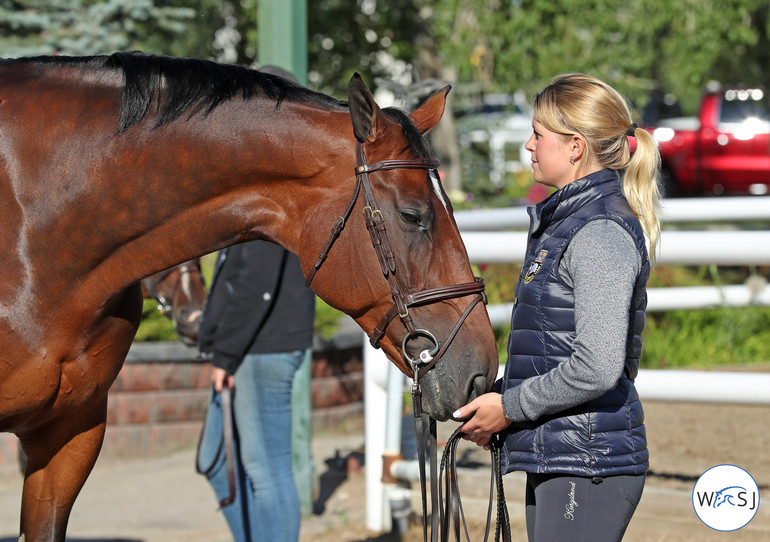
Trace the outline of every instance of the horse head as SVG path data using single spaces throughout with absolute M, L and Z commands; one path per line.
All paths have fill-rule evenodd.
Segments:
M 356 142 L 356 185 L 347 209 L 335 226 L 325 248 L 308 277 L 321 297 L 352 316 L 370 337 L 372 344 L 381 347 L 391 361 L 408 376 L 419 380 L 424 410 L 436 420 L 447 420 L 455 410 L 473 398 L 489 390 L 497 375 L 498 361 L 493 331 L 483 302 L 483 282 L 474 278 L 465 248 L 453 217 L 451 203 L 442 187 L 424 135 L 436 126 L 444 112 L 449 86 L 435 94 L 410 115 L 393 108 L 380 109 L 362 80 L 356 74 L 349 86 L 349 110 Z M 338 262 L 333 272 L 314 274 L 327 257 Z M 341 236 L 340 247 L 330 250 L 337 236 Z M 346 235 L 340 235 L 347 222 Z
M 196 345 L 206 293 L 205 282 L 202 273 L 199 259 L 195 259 L 150 276 L 142 280 L 143 297 L 153 299 L 157 302 L 159 311 L 164 315 L 170 318 L 180 341 L 189 346 Z

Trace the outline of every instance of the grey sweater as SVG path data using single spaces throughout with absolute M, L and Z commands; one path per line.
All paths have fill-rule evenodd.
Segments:
M 628 326 L 628 313 L 635 280 L 643 264 L 632 237 L 618 224 L 611 220 L 597 220 L 590 222 L 578 231 L 565 251 L 559 270 L 561 277 L 574 291 L 576 333 L 571 358 L 545 374 L 527 379 L 517 386 L 506 391 L 502 398 L 505 417 L 514 422 L 534 421 L 542 416 L 556 413 L 581 404 L 603 395 L 617 384 L 624 367 Z

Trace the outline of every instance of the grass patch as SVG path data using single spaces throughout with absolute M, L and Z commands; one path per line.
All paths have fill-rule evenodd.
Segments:
M 713 309 L 678 311 L 654 314 L 648 314 L 641 365 L 645 368 L 693 367 L 706 368 L 717 366 L 752 364 L 770 361 L 770 307 L 725 307 Z

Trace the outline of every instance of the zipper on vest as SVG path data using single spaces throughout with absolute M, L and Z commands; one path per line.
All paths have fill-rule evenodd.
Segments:
M 526 264 L 526 260 L 522 266 L 518 280 L 515 289 L 514 301 L 513 302 L 514 307 L 516 307 L 517 306 L 519 289 L 522 283 L 524 275 L 524 272 L 527 267 Z

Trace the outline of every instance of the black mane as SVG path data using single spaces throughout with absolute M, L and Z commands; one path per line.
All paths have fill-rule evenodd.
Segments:
M 261 93 L 275 100 L 277 108 L 284 99 L 303 101 L 335 109 L 347 108 L 347 104 L 324 94 L 313 91 L 279 76 L 235 65 L 222 64 L 207 60 L 150 55 L 139 52 L 120 52 L 107 56 L 85 56 L 81 57 L 43 56 L 19 60 L 45 64 L 54 64 L 70 66 L 81 66 L 94 69 L 122 69 L 125 79 L 119 131 L 123 132 L 141 121 L 147 114 L 154 99 L 162 101 L 157 106 L 158 116 L 157 127 L 177 119 L 188 111 L 190 116 L 209 113 L 219 105 L 240 93 L 245 100 Z
M 161 100 L 156 106 L 158 114 L 157 127 L 175 120 L 188 112 L 190 117 L 196 114 L 206 115 L 218 106 L 240 93 L 245 100 L 261 93 L 275 100 L 277 108 L 284 99 L 313 103 L 332 109 L 347 109 L 348 103 L 317 92 L 276 75 L 236 65 L 222 64 L 207 60 L 153 55 L 135 51 L 98 56 L 41 56 L 20 59 L 16 61 L 79 67 L 101 70 L 122 70 L 124 77 L 124 89 L 120 117 L 119 132 L 123 132 L 137 124 L 147 115 L 154 100 Z M 412 124 L 406 112 L 396 108 L 384 108 L 382 112 L 400 125 L 412 150 L 421 158 L 431 158 L 431 150 L 427 141 Z

